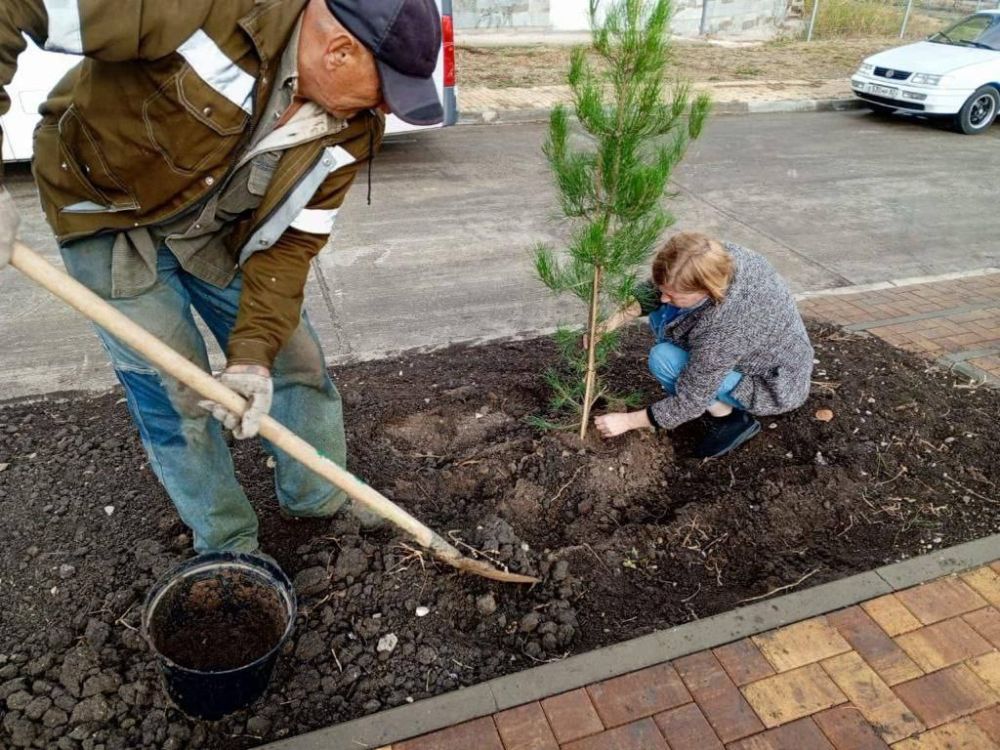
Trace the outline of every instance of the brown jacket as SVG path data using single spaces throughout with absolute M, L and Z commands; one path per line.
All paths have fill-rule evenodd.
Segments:
M 84 60 L 61 80 L 41 109 L 43 118 L 36 132 L 34 170 L 45 214 L 60 242 L 96 234 L 159 225 L 197 206 L 234 168 L 268 100 L 276 68 L 307 0 L 185 0 L 181 4 L 154 0 L 3 0 L 0 10 L 0 114 L 6 113 L 10 103 L 2 88 L 14 77 L 17 55 L 25 48 L 22 31 L 47 49 L 84 55 Z M 321 216 L 340 207 L 359 167 L 368 159 L 370 145 L 381 143 L 385 118 L 366 111 L 350 121 L 344 129 L 284 151 L 261 205 L 241 220 L 230 238 L 233 262 L 243 266 L 244 290 L 228 353 L 230 362 L 256 362 L 269 366 L 298 323 L 310 260 L 325 246 L 330 233 Z

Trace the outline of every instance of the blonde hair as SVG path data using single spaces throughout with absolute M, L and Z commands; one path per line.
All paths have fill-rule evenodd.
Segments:
M 723 300 L 732 278 L 733 266 L 732 258 L 721 243 L 701 233 L 687 232 L 674 235 L 657 253 L 652 264 L 653 281 L 659 286 L 668 286 L 680 293 L 705 292 L 717 303 Z

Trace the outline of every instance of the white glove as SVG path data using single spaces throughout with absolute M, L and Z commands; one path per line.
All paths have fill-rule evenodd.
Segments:
M 16 238 L 20 221 L 20 214 L 16 208 L 12 197 L 5 188 L 0 187 L 0 269 L 6 267 L 10 262 L 13 250 L 13 245 Z
M 225 428 L 233 432 L 234 437 L 241 440 L 253 437 L 258 434 L 261 420 L 270 410 L 273 394 L 273 383 L 268 369 L 262 366 L 252 365 L 236 365 L 229 367 L 218 376 L 218 381 L 248 399 L 248 407 L 241 417 L 217 403 L 207 400 L 200 401 L 199 405 L 212 413 L 213 417 L 221 422 Z

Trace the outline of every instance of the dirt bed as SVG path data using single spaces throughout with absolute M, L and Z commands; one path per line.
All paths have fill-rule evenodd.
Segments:
M 555 355 L 548 340 L 499 343 L 336 368 L 349 426 L 350 468 L 468 551 L 544 580 L 532 589 L 461 576 L 427 559 L 405 539 L 387 530 L 362 533 L 352 520 L 289 521 L 278 515 L 266 454 L 254 443 L 234 447 L 238 472 L 261 516 L 263 544 L 296 580 L 301 614 L 267 696 L 248 710 L 213 724 L 188 721 L 166 702 L 150 651 L 136 631 L 141 601 L 156 577 L 189 554 L 190 540 L 145 462 L 119 393 L 11 404 L 0 410 L 0 575 L 4 609 L 0 625 L 0 746 L 76 748 L 243 748 L 367 714 L 726 610 L 791 584 L 813 585 L 1000 530 L 998 457 L 992 442 L 1000 396 L 871 339 L 812 324 L 818 360 L 813 396 L 797 413 L 763 420 L 763 433 L 729 458 L 703 463 L 688 457 L 696 425 L 673 434 L 634 433 L 604 442 L 563 433 L 539 434 L 524 419 L 544 412 L 547 396 L 538 376 Z M 636 329 L 616 365 L 615 386 L 656 396 L 644 364 L 648 337 Z M 818 409 L 832 409 L 832 422 L 816 420 Z
M 674 48 L 675 72 L 679 77 L 697 82 L 748 80 L 765 80 L 769 81 L 847 79 L 866 56 L 899 44 L 899 40 L 892 38 L 803 42 L 781 40 L 755 45 L 728 47 L 698 43 L 676 42 Z M 457 47 L 458 86 L 500 88 L 565 84 L 572 47 L 538 45 L 514 47 Z

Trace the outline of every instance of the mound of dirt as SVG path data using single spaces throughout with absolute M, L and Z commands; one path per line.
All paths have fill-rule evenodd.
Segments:
M 154 658 L 137 631 L 141 601 L 157 577 L 190 554 L 190 538 L 150 471 L 119 391 L 97 398 L 73 396 L 5 405 L 0 412 L 0 571 L 5 599 L 0 631 L 0 701 L 5 701 L 0 746 L 79 748 L 244 748 L 427 697 L 524 668 L 727 610 L 790 584 L 814 585 L 999 530 L 998 457 L 992 445 L 1000 393 L 936 369 L 875 339 L 811 324 L 818 359 L 813 395 L 797 412 L 763 420 L 763 433 L 729 457 L 705 463 L 689 457 L 698 424 L 669 433 L 635 432 L 610 440 L 564 432 L 539 433 L 526 418 L 545 413 L 548 395 L 539 375 L 554 362 L 555 348 L 545 339 L 465 347 L 337 368 L 333 374 L 344 397 L 351 469 L 469 554 L 542 579 L 535 587 L 504 585 L 455 573 L 391 530 L 364 533 L 353 519 L 287 520 L 278 514 L 267 456 L 256 442 L 233 445 L 238 473 L 260 515 L 262 544 L 297 582 L 301 611 L 267 696 L 247 710 L 212 724 L 188 720 L 170 705 L 159 684 Z M 645 366 L 648 339 L 636 330 L 615 360 L 612 386 L 651 399 L 659 397 Z M 833 411 L 829 422 L 814 417 L 819 408 Z

